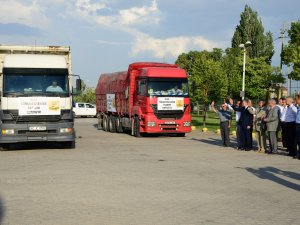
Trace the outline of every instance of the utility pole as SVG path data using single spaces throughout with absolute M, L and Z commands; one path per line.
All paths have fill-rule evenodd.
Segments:
M 281 36 L 280 35 L 281 43 L 281 47 L 280 64 L 280 69 L 282 76 L 283 74 L 283 59 L 282 55 L 284 46 L 284 38 L 288 38 L 285 35 L 285 34 L 287 30 L 287 22 L 284 22 L 281 29 L 280 28 L 280 32 Z M 288 96 L 289 95 L 291 94 L 291 80 L 288 76 Z M 287 72 L 287 77 L 288 75 L 288 70 Z M 281 96 L 281 93 L 280 94 Z
M 239 46 L 243 51 L 243 69 L 242 84 L 242 91 L 240 93 L 240 98 L 241 96 L 243 101 L 245 98 L 245 79 L 246 63 L 246 48 L 252 45 L 253 44 L 249 41 L 248 41 L 244 44 L 240 44 Z
M 286 31 L 287 31 L 286 27 L 286 23 L 283 23 L 283 25 L 281 29 L 280 28 L 280 32 L 281 36 L 280 35 L 281 41 L 281 50 L 280 65 L 281 73 L 283 73 L 282 69 L 283 63 L 282 56 L 284 45 L 284 40 L 285 36 L 284 36 Z

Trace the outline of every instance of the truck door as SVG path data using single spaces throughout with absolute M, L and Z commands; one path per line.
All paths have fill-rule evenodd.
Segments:
M 138 105 L 140 108 L 143 114 L 147 113 L 146 112 L 147 104 L 147 81 L 146 79 L 142 79 L 137 81 L 137 97 Z

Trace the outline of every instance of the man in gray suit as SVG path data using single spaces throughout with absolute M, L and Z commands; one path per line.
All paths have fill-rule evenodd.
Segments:
M 266 118 L 266 113 L 267 109 L 265 105 L 265 101 L 264 100 L 260 100 L 258 104 L 259 108 L 255 110 L 254 109 L 253 107 L 249 107 L 248 110 L 253 116 L 254 114 L 254 129 L 255 129 L 257 134 L 258 152 L 260 152 L 264 153 L 266 150 L 266 125 L 264 121 L 262 120 L 265 116 Z
M 262 120 L 267 123 L 266 124 L 269 138 L 270 150 L 270 151 L 266 153 L 270 153 L 268 154 L 277 153 L 278 147 L 277 137 L 276 133 L 278 129 L 279 123 L 279 109 L 276 105 L 276 101 L 274 99 L 270 99 L 268 102 L 269 108 L 266 114 L 266 117 Z

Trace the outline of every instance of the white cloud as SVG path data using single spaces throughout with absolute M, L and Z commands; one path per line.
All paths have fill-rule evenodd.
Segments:
M 49 21 L 47 17 L 45 16 L 44 11 L 39 5 L 36 1 L 30 1 L 30 3 L 24 3 L 23 1 L 15 0 L 0 0 L 1 9 L 0 18 L 0 22 L 3 23 L 18 23 L 23 24 L 29 26 L 41 28 L 49 25 Z
M 153 0 L 151 6 L 135 7 L 133 7 L 128 9 L 120 10 L 119 15 L 119 19 L 120 23 L 125 25 L 140 24 L 158 24 L 160 19 L 159 16 L 160 12 L 158 8 L 157 1 Z
M 160 12 L 157 5 L 157 0 L 152 0 L 151 6 L 134 7 L 126 9 L 121 9 L 115 12 L 108 6 L 109 4 L 105 1 L 94 3 L 90 0 L 76 0 L 76 12 L 80 14 L 85 20 L 90 21 L 94 21 L 103 26 L 111 27 L 111 26 L 115 27 L 122 28 L 122 26 L 129 27 L 129 26 L 142 25 L 156 24 L 159 22 L 159 18 Z M 101 14 L 101 10 L 105 9 L 111 11 L 111 15 L 105 15 Z
M 105 3 L 101 3 L 97 2 L 98 3 L 93 3 L 89 0 L 77 0 L 75 4 L 78 11 L 87 15 L 95 15 L 99 9 L 100 10 L 106 8 L 106 7 Z
M 171 37 L 163 39 L 156 38 L 140 31 L 139 28 L 143 26 L 158 25 L 160 21 L 162 13 L 160 11 L 156 0 L 147 0 L 147 4 L 140 6 L 134 6 L 127 8 L 116 9 L 116 0 L 73 0 L 69 1 L 61 0 L 0 0 L 1 9 L 0 20 L 1 23 L 19 23 L 44 29 L 51 23 L 45 14 L 50 8 L 54 9 L 59 8 L 65 11 L 64 15 L 69 15 L 63 19 L 69 19 L 71 14 L 73 17 L 101 27 L 112 29 L 126 33 L 133 37 L 133 42 L 129 42 L 102 40 L 94 41 L 99 44 L 118 45 L 131 45 L 131 55 L 138 55 L 145 52 L 158 58 L 169 57 L 176 57 L 183 52 L 195 49 L 202 50 L 204 49 L 209 50 L 215 47 L 220 47 L 220 44 L 207 39 L 201 36 L 191 36 L 193 37 L 183 36 Z M 62 15 L 58 14 L 53 16 Z
M 131 45 L 131 43 L 129 42 L 124 42 L 112 41 L 102 40 L 98 39 L 100 40 L 95 40 L 95 42 L 99 44 L 110 45 Z
M 123 31 L 132 35 L 134 40 L 131 50 L 132 55 L 137 55 L 145 52 L 149 53 L 158 58 L 169 57 L 176 57 L 183 52 L 194 49 L 204 49 L 209 50 L 220 45 L 219 44 L 199 36 L 193 37 L 182 36 L 163 39 L 154 38 L 147 34 L 140 32 L 137 27 L 141 25 L 158 24 L 160 20 L 160 12 L 156 0 L 152 0 L 151 5 L 147 6 L 129 8 L 120 10 L 115 14 L 107 16 L 101 15 L 101 10 L 106 9 L 111 10 L 107 4 L 93 3 L 89 0 L 77 0 L 76 4 L 77 12 L 89 22 L 93 21 L 99 25 Z M 114 42 L 98 40 L 97 43 L 102 44 L 119 45 L 124 43 L 121 42 Z
M 219 43 L 214 42 L 204 38 L 200 36 L 190 37 L 184 36 L 174 37 L 163 39 L 154 38 L 146 34 L 139 33 L 136 38 L 135 42 L 132 46 L 132 55 L 136 55 L 140 54 L 144 52 L 151 53 L 154 57 L 158 58 L 171 57 L 176 57 L 182 53 L 191 50 L 210 50 L 216 47 L 221 47 Z
M 107 27 L 125 32 L 133 36 L 134 41 L 132 44 L 131 51 L 132 55 L 138 55 L 145 52 L 150 54 L 157 58 L 170 57 L 176 57 L 183 52 L 194 49 L 202 50 L 204 49 L 208 50 L 221 45 L 200 36 L 190 37 L 185 36 L 173 37 L 163 39 L 155 38 L 145 33 L 139 32 L 138 27 L 142 25 L 159 24 L 161 12 L 160 11 L 156 0 L 152 0 L 151 4 L 147 6 L 137 7 L 133 7 L 126 9 L 122 9 L 111 15 L 106 16 L 101 14 L 101 10 L 105 9 L 113 12 L 107 3 L 92 3 L 91 0 L 77 0 L 76 3 L 77 12 L 87 21 L 97 23 L 98 25 Z M 121 42 L 114 42 L 97 40 L 96 43 L 103 44 L 117 45 L 124 44 Z

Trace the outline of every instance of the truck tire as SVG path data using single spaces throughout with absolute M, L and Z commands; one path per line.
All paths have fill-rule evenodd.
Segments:
M 122 133 L 123 131 L 122 123 L 121 122 L 121 118 L 120 117 L 116 117 L 116 130 L 118 133 Z
M 109 117 L 109 124 L 108 122 L 109 126 L 107 127 L 109 127 L 109 131 L 112 133 L 116 133 L 116 117 L 112 115 Z
M 103 116 L 102 127 L 103 131 L 108 131 L 108 116 L 106 115 Z
M 102 127 L 102 123 L 103 121 L 100 116 L 96 117 L 98 118 L 97 129 L 99 130 L 104 129 Z
M 133 129 L 134 127 L 134 132 L 133 132 L 135 137 L 141 137 L 140 128 L 140 123 L 138 118 L 137 115 L 134 119 L 134 124 Z

